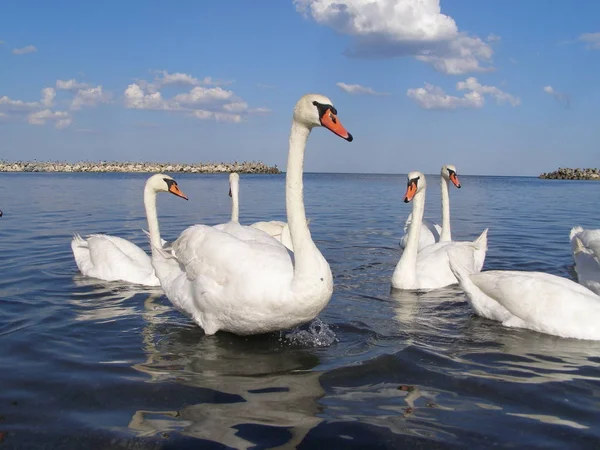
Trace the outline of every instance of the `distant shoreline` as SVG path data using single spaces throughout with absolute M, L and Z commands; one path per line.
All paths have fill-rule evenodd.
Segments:
M 571 180 L 600 180 L 600 169 L 596 168 L 584 168 L 582 169 L 578 168 L 574 169 L 570 168 L 560 168 L 553 172 L 543 173 L 537 178 L 544 179 Z
M 168 172 L 191 173 L 226 173 L 235 172 L 245 174 L 277 174 L 281 173 L 277 166 L 269 166 L 261 162 L 207 163 L 184 164 L 178 163 L 136 162 L 112 162 L 108 161 L 88 162 L 78 162 L 72 163 L 64 162 L 18 161 L 14 162 L 0 161 L 0 172 L 60 172 L 75 173 L 79 172 L 90 173 L 155 173 Z

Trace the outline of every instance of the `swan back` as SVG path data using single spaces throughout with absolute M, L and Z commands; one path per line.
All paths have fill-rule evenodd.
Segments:
M 470 275 L 471 280 L 484 293 L 498 302 L 514 315 L 528 323 L 529 327 L 538 331 L 559 336 L 583 339 L 600 339 L 600 297 L 584 287 L 568 279 L 554 275 L 540 272 L 508 271 L 488 271 Z

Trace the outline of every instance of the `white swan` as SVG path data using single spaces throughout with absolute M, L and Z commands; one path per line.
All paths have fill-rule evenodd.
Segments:
M 600 296 L 600 229 L 590 230 L 585 230 L 579 226 L 571 228 L 570 234 L 570 238 L 575 265 L 575 269 L 579 283 L 588 288 Z
M 419 237 L 424 210 L 426 187 L 425 176 L 420 172 L 410 172 L 408 176 L 408 184 L 404 202 L 408 204 L 413 198 L 412 222 L 409 229 L 407 244 L 397 265 L 392 276 L 392 287 L 396 289 L 435 289 L 457 283 L 457 279 L 450 269 L 449 262 L 448 250 L 454 249 L 455 258 L 474 272 L 479 272 L 483 265 L 487 249 L 487 227 L 475 241 L 455 242 L 438 242 L 418 251 Z
M 544 333 L 569 338 L 600 340 L 600 296 L 577 283 L 565 278 L 541 272 L 513 271 L 496 270 L 477 273 L 471 273 L 459 264 L 454 263 L 451 258 L 451 267 L 458 279 L 461 287 L 465 292 L 469 302 L 479 315 L 502 321 L 504 326 L 527 328 Z
M 451 241 L 450 210 L 449 203 L 449 194 L 448 183 L 452 182 L 457 188 L 461 188 L 455 165 L 442 165 L 440 175 L 442 214 L 442 226 L 433 223 L 425 219 L 422 222 L 418 248 L 419 251 L 425 247 L 436 242 L 446 242 Z M 405 248 L 408 237 L 408 229 L 412 221 L 412 214 L 409 214 L 406 220 L 404 228 L 404 234 L 401 239 L 399 244 L 401 248 Z
M 86 276 L 108 281 L 122 281 L 149 286 L 160 286 L 159 281 L 154 272 L 150 257 L 137 245 L 123 238 L 102 234 L 91 234 L 84 239 L 76 233 L 71 242 L 71 246 L 75 261 L 81 273 Z M 179 190 L 175 181 L 167 175 L 157 174 L 150 177 L 145 184 L 144 195 L 144 205 L 151 201 L 155 201 L 156 192 L 169 192 L 187 200 L 186 196 Z
M 287 216 L 294 248 L 293 260 L 286 247 L 258 229 L 249 226 L 233 225 L 225 231 L 207 225 L 197 225 L 187 228 L 167 251 L 160 248 L 160 235 L 155 210 L 149 209 L 147 213 L 152 244 L 152 263 L 166 295 L 177 308 L 186 313 L 210 336 L 220 330 L 243 335 L 256 334 L 291 328 L 314 319 L 330 300 L 333 289 L 333 278 L 329 265 L 314 243 L 307 225 L 303 197 L 303 166 L 305 146 L 313 127 L 324 126 L 339 136 L 349 141 L 353 139 L 336 116 L 337 112 L 328 98 L 314 94 L 306 94 L 295 105 L 289 143 L 289 150 L 286 177 L 286 202 Z
M 280 242 L 293 252 L 293 244 L 291 238 L 291 236 L 287 222 L 281 221 L 260 221 L 252 224 L 250 226 L 263 231 L 271 236 Z M 239 223 L 239 175 L 236 173 L 231 173 L 229 177 L 230 186 L 229 195 L 232 199 L 232 217 L 231 222 Z M 216 226 L 223 231 L 226 224 L 225 224 Z

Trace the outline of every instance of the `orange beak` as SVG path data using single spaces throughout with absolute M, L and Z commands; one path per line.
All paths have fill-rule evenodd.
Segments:
M 353 140 L 353 136 L 349 133 L 341 123 L 337 117 L 331 110 L 332 109 L 327 109 L 326 111 L 320 119 L 321 124 L 328 129 L 337 135 L 350 142 Z
M 454 172 L 449 175 L 449 178 L 452 182 L 457 188 L 461 188 L 461 185 L 456 174 Z
M 411 201 L 414 197 L 417 191 L 417 186 L 415 182 L 413 181 L 409 181 L 405 195 L 404 200 L 405 204 Z
M 179 189 L 177 185 L 173 183 L 169 188 L 169 192 L 170 192 L 173 194 L 186 200 L 188 200 L 188 197 Z

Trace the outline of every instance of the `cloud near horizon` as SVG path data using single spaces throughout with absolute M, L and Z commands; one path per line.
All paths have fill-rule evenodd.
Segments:
M 441 13 L 440 0 L 373 0 L 367 2 L 363 0 L 293 0 L 297 10 L 306 17 L 310 17 L 319 24 L 327 26 L 342 34 L 354 37 L 354 46 L 345 51 L 346 56 L 365 58 L 386 58 L 412 56 L 418 60 L 431 65 L 439 72 L 450 75 L 460 75 L 472 72 L 488 72 L 494 70 L 492 63 L 493 48 L 480 38 L 460 31 L 453 18 Z M 489 42 L 500 40 L 498 35 L 488 35 Z
M 407 96 L 412 99 L 423 109 L 440 110 L 451 110 L 461 108 L 482 108 L 485 104 L 485 97 L 489 96 L 495 99 L 498 104 L 508 103 L 513 107 L 518 106 L 521 102 L 519 98 L 505 92 L 494 86 L 486 86 L 479 83 L 475 77 L 470 77 L 456 84 L 457 91 L 468 91 L 461 97 L 453 96 L 446 93 L 442 88 L 426 83 L 424 88 L 415 88 L 407 90 Z

